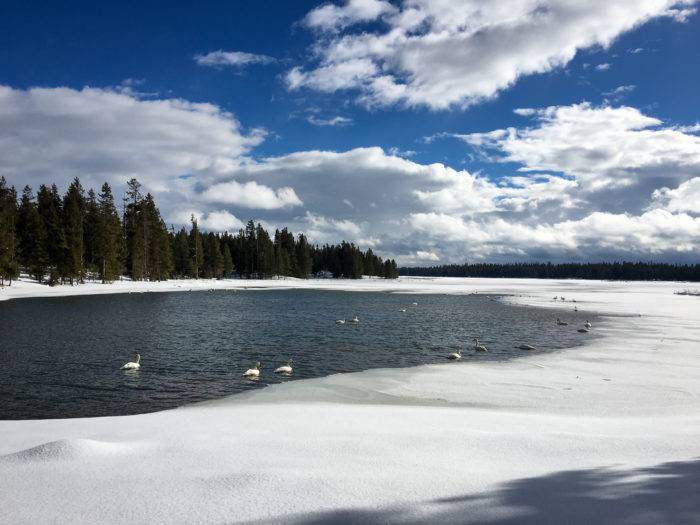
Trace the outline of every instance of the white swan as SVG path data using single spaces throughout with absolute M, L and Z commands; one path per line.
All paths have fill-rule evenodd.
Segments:
M 122 370 L 136 370 L 140 369 L 140 354 L 136 353 L 136 361 L 132 362 L 128 362 L 121 367 Z
M 474 344 L 474 349 L 475 351 L 479 351 L 486 352 L 487 350 L 488 349 L 484 346 L 479 344 L 479 342 L 478 338 L 474 338 L 475 346 Z
M 358 317 L 358 316 L 354 315 L 352 319 L 348 321 L 349 323 L 354 324 L 358 324 L 360 321 Z
M 526 344 L 522 344 L 517 347 L 517 348 L 523 350 L 535 350 L 535 347 L 531 345 Z
M 404 313 L 407 311 L 405 310 L 407 309 L 403 308 L 398 311 Z
M 459 349 L 455 352 L 451 353 L 446 357 L 450 360 L 460 360 L 462 357 L 461 353 L 461 349 Z
M 568 324 L 569 323 L 560 320 L 560 318 L 557 318 L 556 323 L 557 325 L 562 326 L 567 326 Z
M 292 374 L 293 370 L 292 366 L 293 360 L 289 359 L 286 365 L 281 366 L 275 369 L 273 373 Z
M 338 319 L 340 320 L 336 320 L 336 324 L 342 325 L 346 324 L 346 320 L 344 319 Z
M 413 306 L 417 306 L 418 304 L 418 302 L 413 302 L 412 304 Z
M 592 326 L 592 325 L 589 321 L 585 321 L 587 322 L 584 325 L 585 327 L 590 329 Z
M 261 362 L 257 362 L 253 367 L 249 369 L 244 373 L 244 377 L 253 378 L 258 378 L 260 375 Z

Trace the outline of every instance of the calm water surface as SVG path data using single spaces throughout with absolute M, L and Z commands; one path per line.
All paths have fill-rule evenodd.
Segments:
M 25 299 L 0 303 L 0 359 L 0 419 L 55 418 L 133 414 L 160 410 L 220 397 L 278 382 L 381 367 L 400 367 L 445 362 L 446 354 L 460 347 L 466 349 L 463 361 L 503 360 L 531 353 L 514 348 L 521 343 L 532 344 L 539 353 L 579 345 L 594 335 L 576 332 L 587 318 L 594 322 L 594 317 L 571 311 L 560 316 L 571 324 L 567 327 L 555 326 L 556 313 L 543 309 L 511 306 L 484 295 L 415 295 L 302 290 L 184 292 Z M 264 364 L 260 381 L 243 379 L 242 373 L 259 359 Z M 272 373 L 289 358 L 295 359 L 294 376 L 287 378 Z M 141 371 L 122 371 L 119 366 L 133 359 L 133 351 L 142 355 Z M 358 325 L 335 325 L 335 320 L 356 315 L 361 319 Z M 490 352 L 473 353 L 471 339 L 477 336 Z

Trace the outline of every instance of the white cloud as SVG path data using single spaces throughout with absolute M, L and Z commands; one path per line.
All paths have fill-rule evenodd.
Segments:
M 696 123 L 692 125 L 682 126 L 675 126 L 674 129 L 682 133 L 695 133 L 700 132 L 700 122 L 696 122 Z
M 627 255 L 642 259 L 653 255 L 666 258 L 696 257 L 700 251 L 697 210 L 697 179 L 700 175 L 700 138 L 669 127 L 633 108 L 594 108 L 586 104 L 521 111 L 524 118 L 533 118 L 533 126 L 459 136 L 464 140 L 521 166 L 521 172 L 496 179 L 439 164 L 421 164 L 374 146 L 343 151 L 303 151 L 254 161 L 250 150 L 263 140 L 264 131 L 243 132 L 235 117 L 216 106 L 175 99 L 142 99 L 135 95 L 102 89 L 39 88 L 25 91 L 1 87 L 0 92 L 0 171 L 18 186 L 55 182 L 62 188 L 76 175 L 90 188 L 109 181 L 118 199 L 128 179 L 136 176 L 155 197 L 167 223 L 186 224 L 193 212 L 206 230 L 235 230 L 249 217 L 264 224 L 288 226 L 295 232 L 305 231 L 314 242 L 336 242 L 345 239 L 409 263 L 452 262 L 473 258 L 595 258 Z M 596 186 L 608 188 L 588 199 Z M 627 202 L 634 197 L 637 209 Z M 616 194 L 622 180 L 626 185 Z
M 305 20 L 307 26 L 334 31 L 320 35 L 311 52 L 317 62 L 309 68 L 294 67 L 285 77 L 290 90 L 306 87 L 326 92 L 348 89 L 359 89 L 361 102 L 370 106 L 398 104 L 443 109 L 454 106 L 464 106 L 493 97 L 523 76 L 547 72 L 569 63 L 579 50 L 598 46 L 607 47 L 620 35 L 654 18 L 663 17 L 686 21 L 696 0 L 611 0 L 603 3 L 584 0 L 513 0 L 501 2 L 483 2 L 479 0 L 405 0 L 395 9 L 385 2 L 349 2 L 342 7 L 327 4 L 310 12 Z M 379 19 L 384 23 L 372 29 L 351 30 L 352 23 Z
M 457 248 L 469 259 L 493 259 L 503 255 L 512 258 L 526 258 L 538 253 L 542 259 L 588 259 L 611 255 L 637 257 L 642 254 L 648 257 L 663 254 L 685 255 L 691 253 L 697 253 L 700 248 L 700 218 L 694 218 L 686 214 L 674 214 L 664 210 L 653 210 L 638 216 L 595 212 L 579 220 L 569 220 L 551 224 L 528 225 L 499 219 L 488 221 L 465 220 L 445 214 L 413 214 L 408 221 L 417 232 L 439 239 L 448 250 Z
M 613 89 L 603 93 L 604 98 L 605 96 L 606 103 L 617 102 L 636 89 L 636 85 L 621 85 Z
M 243 67 L 252 64 L 260 64 L 264 65 L 276 62 L 276 59 L 267 55 L 236 51 L 227 51 L 219 50 L 203 54 L 195 55 L 194 60 L 198 65 L 214 67 L 221 67 L 225 66 L 234 67 Z
M 287 207 L 302 206 L 302 202 L 292 187 L 283 187 L 277 190 L 253 181 L 242 183 L 235 180 L 216 183 L 208 187 L 200 196 L 203 201 L 230 204 L 246 208 L 262 209 L 269 210 Z
M 404 157 L 411 157 L 416 156 L 418 152 L 414 150 L 403 150 L 397 147 L 391 147 L 388 151 L 389 155 L 393 156 Z
M 694 214 L 700 214 L 700 177 L 695 177 L 679 185 L 676 189 L 672 189 L 665 187 L 655 190 L 653 194 L 654 205 L 662 207 L 671 212 L 686 212 Z
M 373 21 L 381 16 L 397 11 L 388 1 L 376 0 L 346 0 L 345 4 L 341 7 L 329 3 L 314 9 L 308 13 L 304 19 L 305 25 L 311 28 L 323 30 L 327 31 L 340 29 L 357 23 Z
M 309 115 L 306 121 L 313 125 L 318 126 L 324 127 L 345 126 L 350 124 L 353 122 L 351 118 L 341 116 L 337 116 L 325 119 L 317 117 L 313 115 Z
M 196 210 L 187 210 L 175 214 L 171 218 L 176 224 L 183 225 L 189 225 L 192 215 L 197 220 L 199 228 L 206 231 L 225 232 L 225 231 L 234 232 L 244 227 L 244 223 L 227 210 L 213 211 L 206 213 Z
M 105 89 L 34 88 L 24 91 L 0 85 L 0 173 L 34 186 L 49 181 L 65 184 L 74 177 L 80 177 L 86 186 L 98 187 L 105 181 L 121 188 L 129 178 L 136 177 L 143 183 L 146 191 L 163 194 L 185 191 L 185 199 L 193 180 L 203 181 L 230 172 L 243 162 L 250 149 L 264 141 L 265 131 L 253 130 L 246 135 L 233 115 L 212 104 L 194 103 L 179 99 L 142 99 L 136 96 Z
M 610 69 L 611 68 L 611 64 L 609 63 L 602 63 L 595 66 L 595 68 L 596 71 L 606 71 Z
M 654 184 L 663 179 L 675 184 L 700 173 L 700 137 L 684 133 L 673 127 L 662 127 L 662 122 L 631 107 L 593 107 L 588 103 L 569 106 L 556 106 L 537 110 L 534 115 L 537 127 L 515 128 L 457 136 L 470 145 L 501 154 L 500 161 L 520 163 L 520 171 L 547 171 L 560 172 L 572 177 L 580 184 L 583 191 L 589 192 L 634 186 L 646 182 Z M 648 199 L 651 189 L 644 196 Z

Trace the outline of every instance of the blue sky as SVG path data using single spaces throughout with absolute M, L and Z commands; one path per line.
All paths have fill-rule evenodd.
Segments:
M 106 179 L 121 193 L 125 180 L 135 175 L 154 193 L 168 222 L 179 225 L 193 212 L 208 229 L 234 229 L 251 217 L 272 227 L 287 225 L 321 243 L 347 239 L 411 265 L 470 260 L 591 260 L 617 258 L 693 261 L 700 253 L 700 143 L 695 126 L 700 119 L 700 18 L 695 1 L 585 2 L 512 0 L 495 2 L 351 0 L 347 2 L 228 2 L 124 4 L 4 2 L 0 21 L 0 169 L 16 186 L 56 181 L 62 186 L 75 175 L 95 187 Z

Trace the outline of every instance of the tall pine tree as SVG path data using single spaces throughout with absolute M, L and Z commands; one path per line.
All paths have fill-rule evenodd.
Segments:
M 16 255 L 16 232 L 17 210 L 17 196 L 14 187 L 8 187 L 4 177 L 0 175 L 0 285 L 4 285 L 6 280 L 12 285 L 12 279 L 16 277 L 18 270 Z

